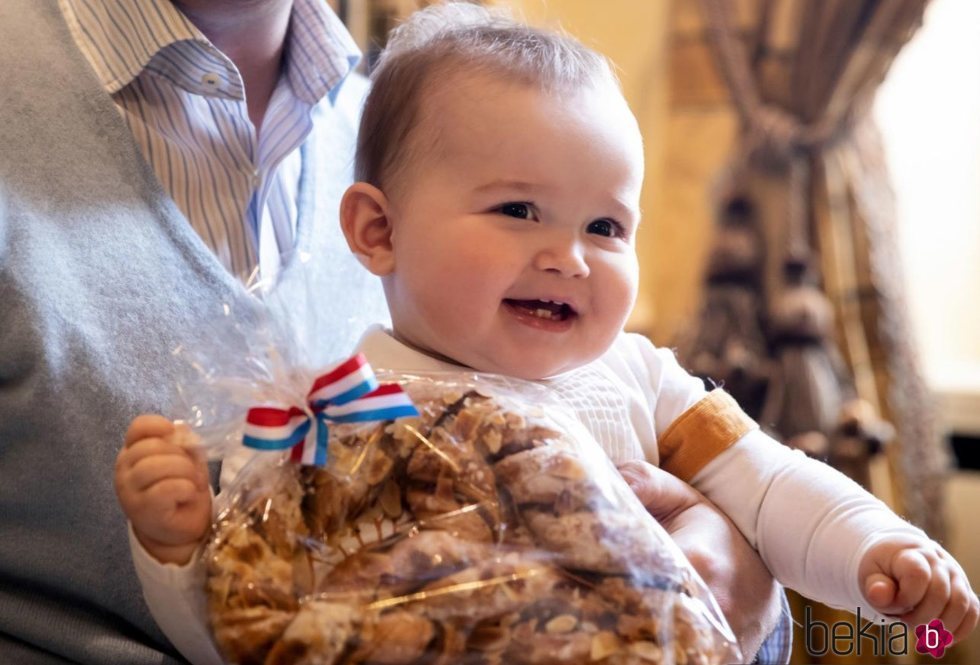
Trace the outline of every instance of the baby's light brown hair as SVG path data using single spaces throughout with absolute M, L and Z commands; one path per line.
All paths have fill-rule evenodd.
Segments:
M 438 85 L 457 80 L 456 74 L 491 75 L 509 81 L 539 86 L 546 90 L 558 92 L 610 82 L 618 91 L 618 83 L 607 60 L 569 36 L 523 25 L 503 12 L 464 2 L 446 2 L 417 12 L 393 31 L 372 75 L 372 86 L 365 103 L 360 125 L 355 162 L 355 178 L 387 192 L 407 165 L 420 155 L 423 144 L 429 148 L 439 139 L 431 108 L 424 109 L 423 100 L 431 98 Z M 419 137 L 422 124 L 430 125 L 432 130 Z

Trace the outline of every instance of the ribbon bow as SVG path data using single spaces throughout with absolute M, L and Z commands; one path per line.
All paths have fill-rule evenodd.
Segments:
M 248 410 L 243 440 L 245 446 L 262 450 L 283 450 L 291 447 L 291 460 L 301 464 L 322 466 L 327 463 L 328 423 L 341 423 L 391 420 L 399 417 L 420 415 L 407 394 L 396 384 L 379 385 L 372 369 L 363 354 L 357 354 L 316 378 L 303 406 L 261 405 Z

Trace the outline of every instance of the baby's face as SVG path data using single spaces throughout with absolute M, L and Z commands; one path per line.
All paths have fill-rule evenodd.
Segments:
M 634 244 L 643 172 L 642 146 L 636 123 L 620 94 L 610 86 L 557 95 L 530 86 L 480 76 L 444 84 L 428 101 L 426 122 L 436 123 L 434 144 L 420 148 L 425 155 L 406 169 L 398 193 L 390 199 L 389 216 L 393 231 L 394 270 L 384 280 L 396 336 L 416 348 L 478 370 L 531 379 L 545 378 L 580 366 L 602 355 L 621 330 L 636 298 L 638 270 Z

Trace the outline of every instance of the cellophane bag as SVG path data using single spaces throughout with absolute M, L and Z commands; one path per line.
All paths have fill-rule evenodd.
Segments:
M 613 665 L 657 663 L 712 664 L 739 660 L 734 638 L 709 591 L 663 529 L 641 505 L 607 457 L 575 417 L 539 384 L 465 372 L 399 374 L 378 372 L 381 383 L 397 383 L 408 393 L 421 415 L 392 421 L 330 425 L 325 466 L 300 465 L 277 453 L 258 452 L 218 498 L 218 513 L 206 551 L 208 615 L 214 638 L 225 659 L 239 664 L 492 664 L 592 663 Z M 285 394 L 308 384 L 309 375 L 284 373 L 276 379 Z

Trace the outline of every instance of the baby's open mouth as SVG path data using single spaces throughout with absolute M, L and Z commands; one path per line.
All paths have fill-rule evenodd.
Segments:
M 510 307 L 515 309 L 524 314 L 550 321 L 564 321 L 568 320 L 576 315 L 575 311 L 571 306 L 566 303 L 548 300 L 527 300 L 505 299 L 504 303 Z

